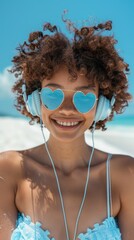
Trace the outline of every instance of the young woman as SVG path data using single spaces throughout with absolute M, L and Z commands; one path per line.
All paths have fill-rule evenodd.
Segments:
M 94 130 L 99 129 L 105 130 L 106 121 L 112 120 L 114 113 L 121 113 L 131 97 L 127 91 L 128 83 L 126 75 L 129 71 L 128 66 L 119 55 L 114 46 L 117 41 L 105 32 L 112 29 L 111 21 L 95 26 L 89 26 L 77 29 L 70 21 L 66 21 L 73 36 L 70 40 L 54 26 L 48 23 L 43 27 L 47 34 L 40 32 L 31 33 L 28 40 L 18 48 L 19 54 L 13 58 L 14 65 L 12 70 L 17 79 L 13 89 L 17 97 L 17 109 L 23 114 L 31 118 L 32 122 L 36 121 L 40 124 L 45 144 L 23 151 L 10 151 L 1 153 L 0 158 L 0 240 L 7 240 L 76 240 L 134 240 L 134 161 L 132 157 L 108 153 L 105 148 L 103 152 L 94 148 Z M 93 147 L 86 144 L 84 134 L 88 128 L 92 132 Z M 50 137 L 46 143 L 43 131 L 43 126 L 50 130 Z

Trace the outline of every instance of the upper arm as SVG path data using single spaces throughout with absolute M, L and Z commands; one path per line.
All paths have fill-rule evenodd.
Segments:
M 15 176 L 14 167 L 11 160 L 12 160 L 13 154 L 8 152 L 6 154 L 6 152 L 0 154 L 0 239 L 3 240 L 7 240 L 11 239 L 11 233 L 15 226 L 17 215 L 17 210 L 15 204 L 15 197 L 16 191 Z
M 119 190 L 121 206 L 120 211 L 118 215 L 118 219 L 119 225 L 121 232 L 122 236 L 122 240 L 133 240 L 134 238 L 134 159 L 130 157 L 128 157 L 124 156 L 121 162 L 120 169 L 119 168 L 120 173 L 118 174 Z

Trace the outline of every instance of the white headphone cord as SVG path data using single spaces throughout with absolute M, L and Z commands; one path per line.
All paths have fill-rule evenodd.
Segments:
M 60 197 L 62 209 L 64 219 L 65 227 L 66 232 L 67 240 L 69 240 L 68 228 L 67 223 L 65 211 L 63 199 L 61 191 L 59 182 L 57 174 L 54 163 L 48 149 L 46 141 L 45 135 L 43 131 L 43 125 L 42 121 L 40 122 L 41 128 L 41 129 L 45 145 L 46 149 L 52 165 L 56 179 L 57 184 Z M 93 125 L 92 136 L 92 142 L 93 144 L 91 153 L 88 164 L 88 168 L 86 182 L 85 186 L 84 193 L 80 207 L 76 221 L 74 235 L 73 240 L 75 240 L 76 235 L 77 231 L 78 223 L 80 216 L 84 203 L 87 191 L 88 184 L 90 173 L 90 169 L 91 161 L 93 156 L 94 150 L 94 136 L 95 124 Z

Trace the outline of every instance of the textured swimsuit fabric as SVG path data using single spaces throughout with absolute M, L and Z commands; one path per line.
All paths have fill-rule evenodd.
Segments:
M 30 217 L 19 213 L 18 216 L 17 225 L 16 223 L 16 228 L 12 234 L 11 240 L 57 240 L 54 238 L 49 238 L 49 236 L 50 232 L 48 230 L 44 230 L 41 228 L 41 224 L 38 222 L 37 221 L 35 225 L 31 220 Z M 106 218 L 101 224 L 96 223 L 93 229 L 88 228 L 86 232 L 85 233 L 81 233 L 78 235 L 78 239 L 83 240 L 121 240 L 121 234 L 116 221 L 113 217 L 108 217 L 110 218 Z M 36 228 L 36 232 L 35 230 Z M 36 233 L 36 237 L 35 235 Z

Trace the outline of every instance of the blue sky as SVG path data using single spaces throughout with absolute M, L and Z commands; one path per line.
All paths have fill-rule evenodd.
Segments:
M 61 15 L 66 8 L 68 11 L 68 16 L 72 21 L 80 23 L 81 21 L 88 20 L 92 22 L 103 22 L 107 20 L 112 20 L 113 24 L 113 28 L 112 32 L 118 41 L 118 43 L 116 47 L 125 61 L 129 63 L 131 71 L 129 77 L 129 91 L 134 95 L 134 46 L 133 42 L 134 28 L 133 30 L 134 14 L 133 10 L 134 8 L 134 0 L 100 0 L 46 0 L 1 0 L 0 3 L 0 112 L 4 110 L 10 113 L 14 109 L 11 107 L 13 99 L 13 96 L 10 91 L 11 86 L 14 80 L 7 72 L 7 67 L 11 66 L 11 61 L 12 57 L 16 54 L 15 48 L 21 43 L 22 43 L 27 39 L 30 32 L 38 30 L 42 30 L 42 27 L 44 23 L 49 21 L 53 23 L 58 25 L 61 29 L 65 31 L 65 27 L 61 20 Z M 130 106 L 126 112 L 126 114 L 134 114 L 134 101 L 130 105 Z

